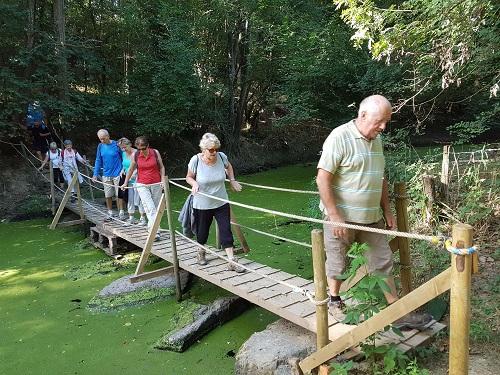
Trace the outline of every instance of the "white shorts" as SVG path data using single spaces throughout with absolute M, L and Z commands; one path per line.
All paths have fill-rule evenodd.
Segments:
M 102 185 L 104 186 L 104 194 L 106 198 L 110 198 L 114 196 L 118 197 L 118 191 L 120 179 L 120 176 L 113 177 L 109 177 L 103 176 L 102 181 L 107 184 Z M 111 184 L 115 186 L 108 185 Z

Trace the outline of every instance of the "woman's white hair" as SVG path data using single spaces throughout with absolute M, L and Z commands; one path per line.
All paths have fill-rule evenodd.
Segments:
M 210 133 L 205 133 L 202 137 L 200 141 L 199 146 L 202 151 L 213 147 L 214 148 L 220 148 L 220 142 L 218 138 L 214 134 Z
M 57 143 L 55 142 L 51 142 L 49 146 L 49 148 L 53 149 L 57 149 Z

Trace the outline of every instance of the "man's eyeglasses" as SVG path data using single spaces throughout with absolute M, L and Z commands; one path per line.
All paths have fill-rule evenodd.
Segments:
M 210 153 L 214 153 L 218 151 L 220 149 L 216 148 L 211 148 L 206 150 Z
M 143 150 L 147 149 L 147 146 L 136 146 L 138 150 Z

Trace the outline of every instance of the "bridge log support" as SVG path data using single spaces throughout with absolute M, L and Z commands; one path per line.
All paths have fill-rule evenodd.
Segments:
M 470 306 L 472 262 L 472 255 L 459 255 L 451 254 L 451 261 L 450 307 L 449 370 L 449 375 L 468 375 L 469 355 Z M 468 248 L 472 246 L 472 240 L 473 230 L 471 226 L 466 224 L 457 224 L 453 226 L 452 235 L 452 245 L 456 248 Z
M 402 295 L 406 295 L 412 291 L 412 283 L 411 264 L 409 243 L 409 239 L 405 237 L 397 237 L 397 243 L 399 251 L 400 261 L 400 278 L 402 291 Z M 407 201 L 406 184 L 403 182 L 396 182 L 394 185 L 396 211 L 397 225 L 399 231 L 404 232 L 409 232 L 409 222 L 407 208 Z
M 319 229 L 313 229 L 311 233 L 312 245 L 312 256 L 314 277 L 315 293 L 315 301 L 324 301 L 328 298 L 327 291 L 327 284 L 325 266 L 325 256 L 323 231 Z M 318 351 L 329 343 L 328 320 L 328 305 L 326 303 L 316 305 L 317 346 Z M 328 374 L 329 370 L 329 366 L 323 364 L 318 367 L 318 374 Z

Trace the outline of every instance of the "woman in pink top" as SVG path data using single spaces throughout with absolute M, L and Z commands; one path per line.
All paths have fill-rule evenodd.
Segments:
M 148 139 L 143 135 L 135 139 L 135 145 L 138 150 L 131 161 L 125 180 L 121 188 L 125 189 L 133 173 L 137 169 L 137 177 L 136 188 L 146 213 L 148 220 L 148 229 L 150 232 L 157 213 L 157 208 L 162 194 L 165 172 L 165 168 L 160 154 L 156 149 L 150 148 Z M 155 240 L 161 239 L 159 233 L 157 233 Z

